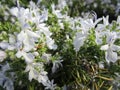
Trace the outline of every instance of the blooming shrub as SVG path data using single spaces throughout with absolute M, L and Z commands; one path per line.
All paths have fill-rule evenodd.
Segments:
M 28 90 L 65 90 L 69 89 L 80 90 L 86 90 L 90 89 L 94 90 L 104 89 L 102 90 L 120 89 L 120 83 L 119 79 L 120 75 L 120 67 L 119 54 L 120 48 L 119 44 L 120 32 L 119 33 L 120 25 L 120 18 L 118 15 L 117 21 L 109 22 L 109 16 L 98 18 L 94 11 L 87 13 L 85 17 L 70 17 L 68 11 L 67 1 L 63 0 L 63 3 L 58 0 L 58 4 L 50 3 L 49 7 L 41 3 L 45 3 L 40 0 L 37 2 L 30 1 L 26 6 L 22 6 L 21 2 L 17 1 L 17 6 L 13 6 L 9 8 L 6 4 L 6 6 L 2 6 L 1 12 L 3 12 L 4 20 L 0 22 L 0 79 L 0 83 L 1 89 L 12 90 L 19 90 L 23 89 Z

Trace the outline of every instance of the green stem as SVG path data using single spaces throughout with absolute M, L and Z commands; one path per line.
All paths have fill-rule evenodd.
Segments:
M 29 84 L 28 89 L 29 90 L 34 90 L 34 85 L 33 84 Z

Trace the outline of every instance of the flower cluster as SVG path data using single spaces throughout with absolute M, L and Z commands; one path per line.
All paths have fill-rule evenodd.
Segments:
M 16 52 L 14 56 L 15 57 L 20 58 L 22 57 L 25 61 L 27 65 L 26 66 L 26 72 L 29 72 L 29 78 L 30 82 L 32 79 L 38 80 L 38 82 L 43 84 L 46 88 L 54 90 L 53 89 L 56 86 L 52 84 L 50 84 L 54 82 L 49 81 L 47 74 L 47 73 L 44 69 L 44 62 L 37 62 L 35 61 L 36 57 L 38 60 L 38 57 L 44 60 L 46 60 L 46 58 L 43 58 L 42 55 L 44 55 L 44 52 L 39 52 L 36 50 L 44 48 L 42 49 L 46 49 L 45 48 L 56 50 L 54 49 L 57 49 L 57 45 L 55 44 L 53 39 L 51 37 L 52 33 L 49 30 L 49 28 L 44 22 L 48 20 L 48 10 L 46 9 L 42 11 L 41 12 L 38 6 L 33 2 L 31 1 L 29 6 L 28 8 L 20 7 L 18 1 L 18 6 L 16 7 L 12 7 L 10 10 L 11 15 L 14 16 L 12 24 L 13 23 L 15 23 L 18 27 L 18 31 L 13 32 L 9 33 L 8 38 L 8 40 L 4 40 L 0 42 L 0 46 L 4 51 L 1 51 L 0 52 L 1 53 L 0 57 L 1 61 L 0 59 L 1 63 L 6 57 L 7 56 L 5 52 L 3 52 L 7 50 L 14 51 Z M 55 68 L 55 63 L 53 62 L 54 63 L 53 68 Z M 39 70 L 35 69 L 38 68 Z M 49 57 L 47 56 L 46 56 L 47 58 Z M 54 86 L 50 86 L 52 85 Z M 54 87 L 52 88 L 50 87 Z M 55 70 L 54 71 L 55 73 Z
M 58 72 L 59 74 L 63 70 L 61 75 L 65 73 L 64 68 L 72 68 L 76 75 L 71 74 L 73 77 L 69 80 L 75 80 L 74 77 L 83 77 L 83 80 L 85 79 L 85 84 L 88 80 L 90 82 L 94 79 L 99 77 L 101 85 L 97 85 L 101 87 L 104 82 L 105 81 L 101 82 L 101 78 L 106 80 L 106 78 L 97 75 L 101 75 L 101 71 L 97 69 L 105 69 L 105 68 L 109 69 L 108 67 L 111 63 L 115 65 L 119 60 L 119 54 L 120 48 L 119 44 L 120 34 L 120 17 L 116 18 L 118 20 L 111 23 L 109 21 L 109 16 L 104 17 L 96 19 L 98 18 L 94 11 L 87 13 L 85 17 L 70 17 L 67 11 L 67 1 L 63 0 L 59 0 L 57 5 L 52 3 L 49 8 L 42 6 L 42 9 L 39 5 L 43 2 L 40 0 L 38 0 L 37 4 L 32 1 L 31 0 L 26 8 L 22 6 L 18 0 L 17 1 L 17 7 L 13 7 L 9 8 L 7 13 L 10 13 L 5 17 L 8 17 L 4 20 L 9 21 L 10 25 L 6 26 L 8 30 L 4 31 L 0 31 L 0 68 L 0 86 L 9 90 L 14 90 L 14 84 L 15 80 L 18 80 L 19 76 L 15 70 L 15 69 L 21 70 L 19 73 L 28 74 L 28 78 L 27 78 L 30 83 L 34 82 L 33 85 L 35 85 L 36 81 L 42 85 L 46 90 L 55 90 L 59 87 L 66 86 L 67 82 L 62 86 L 60 82 L 57 87 L 57 81 L 59 77 Z M 102 58 L 104 54 L 104 58 L 100 59 L 95 53 L 99 51 Z M 83 76 L 86 71 L 92 78 Z M 90 47 L 95 47 L 92 51 L 88 51 Z M 118 68 L 115 73 L 119 73 Z M 11 24 L 12 28 L 9 28 Z M 17 64 L 19 67 L 15 67 Z M 77 72 L 75 70 L 77 66 Z M 11 75 L 7 75 L 8 72 Z M 85 86 L 81 84 L 83 88 Z M 72 71 L 67 70 L 71 73 Z M 91 65 L 94 63 L 94 66 Z M 22 65 L 18 65 L 19 63 Z M 83 74 L 79 73 L 83 72 Z M 20 69 L 17 68 L 21 67 Z M 70 81 L 73 82 L 75 81 Z
M 105 17 L 97 19 L 96 21 L 95 19 L 95 23 L 92 19 L 81 19 L 80 24 L 81 25 L 79 29 L 81 31 L 77 31 L 76 36 L 74 40 L 74 44 L 73 42 L 76 51 L 79 51 L 80 47 L 84 45 L 84 42 L 87 38 L 89 34 L 92 34 L 89 31 L 92 29 L 96 30 L 95 31 L 95 38 L 96 36 L 95 41 L 97 45 L 101 45 L 102 45 L 101 47 L 100 49 L 103 50 L 107 51 L 105 53 L 105 58 L 108 63 L 111 62 L 116 62 L 118 60 L 118 56 L 116 52 L 113 51 L 118 51 L 120 50 L 120 46 L 118 45 L 114 45 L 115 42 L 118 38 L 119 40 L 119 32 L 120 34 L 119 30 L 117 33 L 116 29 L 117 31 L 119 27 L 116 27 L 114 31 L 110 29 L 113 27 L 112 24 L 109 24 L 108 17 L 108 15 L 105 19 Z M 102 46 L 103 42 L 103 38 L 106 39 L 104 43 L 106 42 L 106 45 L 103 45 Z M 103 21 L 103 25 L 102 23 L 98 24 L 98 21 L 99 23 L 102 19 Z M 117 24 L 119 24 L 118 20 L 116 23 Z M 119 21 L 119 16 L 118 19 Z

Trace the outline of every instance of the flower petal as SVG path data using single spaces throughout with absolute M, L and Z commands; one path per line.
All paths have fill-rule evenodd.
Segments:
M 120 51 L 120 46 L 116 45 L 112 45 L 112 47 L 111 47 L 113 51 Z
M 6 53 L 5 52 L 0 50 L 0 62 L 2 62 L 6 57 Z
M 106 45 L 101 46 L 101 48 L 99 49 L 103 50 L 107 50 L 109 48 L 108 44 Z
M 86 38 L 85 35 L 81 34 L 82 33 L 78 33 L 77 32 L 76 37 L 73 42 L 73 44 L 75 48 L 76 51 L 79 51 L 80 47 L 84 44 L 85 38 Z
M 116 62 L 118 58 L 117 53 L 112 51 L 113 50 L 108 50 L 105 54 L 106 61 L 109 63 L 110 62 L 116 63 L 114 62 Z

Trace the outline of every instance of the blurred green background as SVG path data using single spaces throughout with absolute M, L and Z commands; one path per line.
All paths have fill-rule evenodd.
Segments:
M 73 17 L 76 16 L 81 16 L 84 12 L 88 12 L 92 10 L 96 12 L 98 18 L 104 16 L 109 15 L 110 19 L 110 21 L 115 20 L 120 13 L 120 0 L 60 0 L 60 2 L 66 1 L 69 8 L 69 15 Z M 0 6 L 3 5 L 7 5 L 9 7 L 16 6 L 16 0 L 0 0 L 1 5 Z M 42 7 L 42 5 L 45 5 L 47 8 L 50 7 L 53 2 L 57 4 L 58 2 L 58 0 L 40 0 L 42 2 L 40 3 Z M 27 6 L 30 0 L 18 0 L 20 1 L 20 5 L 23 6 Z M 1 16 L 0 18 L 4 18 L 3 17 L 3 15 L 1 15 L 2 14 L 4 13 L 0 13 L 0 15 Z M 31 0 L 37 3 L 39 0 Z

